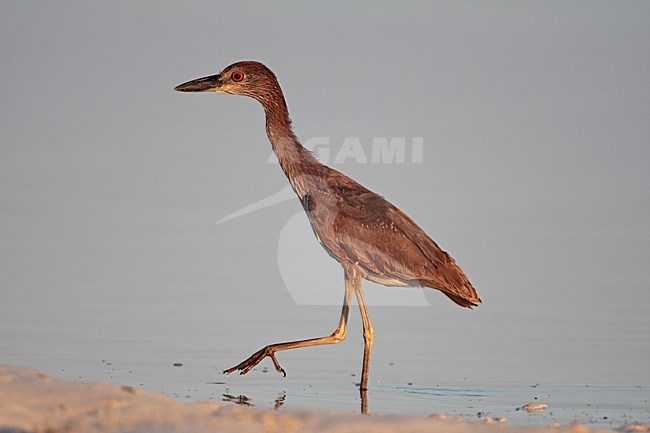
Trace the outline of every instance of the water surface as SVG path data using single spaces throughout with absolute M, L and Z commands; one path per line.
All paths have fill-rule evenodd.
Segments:
M 338 345 L 310 348 L 278 354 L 278 359 L 288 374 L 284 379 L 267 359 L 246 376 L 221 374 L 222 369 L 230 367 L 269 342 L 325 334 L 338 318 L 338 308 L 287 306 L 276 310 L 257 307 L 254 315 L 237 304 L 213 314 L 210 303 L 189 301 L 175 302 L 129 303 L 80 299 L 76 301 L 50 302 L 48 311 L 24 309 L 3 314 L 0 335 L 1 362 L 38 368 L 60 377 L 87 382 L 96 381 L 120 383 L 143 388 L 189 402 L 206 399 L 280 410 L 329 410 L 359 412 L 360 400 L 356 385 L 360 371 L 363 345 L 356 307 L 351 310 L 348 339 Z M 538 333 L 523 335 L 505 325 L 516 318 L 502 316 L 503 330 L 496 336 L 475 328 L 477 322 L 487 320 L 494 329 L 501 329 L 491 320 L 481 318 L 480 313 L 432 307 L 375 307 L 370 310 L 375 323 L 376 337 L 368 395 L 369 413 L 429 416 L 438 413 L 468 417 L 506 417 L 511 424 L 549 425 L 555 422 L 565 424 L 575 421 L 599 427 L 616 428 L 629 422 L 647 422 L 650 418 L 646 359 L 640 357 L 644 348 L 643 318 L 628 318 L 626 332 L 619 332 L 606 320 L 601 328 L 580 330 L 575 320 L 544 316 Z M 535 401 L 549 404 L 548 411 L 530 414 L 518 408 Z M 537 316 L 528 314 L 526 329 L 536 329 Z M 446 318 L 436 324 L 436 313 Z

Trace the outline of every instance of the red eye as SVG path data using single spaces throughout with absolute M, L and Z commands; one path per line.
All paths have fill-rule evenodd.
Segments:
M 239 71 L 236 71 L 232 73 L 231 76 L 232 81 L 237 82 L 239 82 L 243 80 L 244 79 L 244 75 L 243 73 Z

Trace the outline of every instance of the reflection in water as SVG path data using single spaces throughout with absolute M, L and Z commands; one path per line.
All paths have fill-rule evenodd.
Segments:
M 244 395 L 235 396 L 224 392 L 223 397 L 223 401 L 227 402 L 231 402 L 236 404 L 251 407 L 249 406 L 254 406 L 251 399 L 248 397 Z
M 367 389 L 360 389 L 361 409 L 361 414 L 367 414 L 368 412 L 368 406 Z
M 227 387 L 226 393 L 222 394 L 223 398 L 222 401 L 229 402 L 244 406 L 251 407 L 255 406 L 252 401 L 252 399 L 245 395 L 241 394 L 237 396 L 229 394 L 229 390 Z M 286 397 L 286 391 L 282 391 L 284 392 L 278 394 L 274 401 L 273 406 L 274 410 L 279 410 L 284 404 Z
M 274 402 L 274 410 L 278 410 L 283 405 L 286 398 L 286 391 L 281 392 L 283 393 L 279 393 L 277 397 Z
M 222 401 L 229 402 L 248 407 L 254 407 L 253 400 L 247 396 L 242 394 L 236 396 L 228 392 L 230 392 L 229 388 L 226 388 L 223 397 Z M 361 414 L 368 414 L 368 398 L 366 389 L 360 389 L 360 410 Z M 282 391 L 281 393 L 278 393 L 273 403 L 273 410 L 279 410 L 284 405 L 286 398 L 286 391 Z

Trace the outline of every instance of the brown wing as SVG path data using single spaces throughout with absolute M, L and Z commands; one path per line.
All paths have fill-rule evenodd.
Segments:
M 317 238 L 330 255 L 340 262 L 354 263 L 365 272 L 368 279 L 388 286 L 424 286 L 438 289 L 459 305 L 466 307 L 476 306 L 481 303 L 476 292 L 462 271 L 448 254 L 442 250 L 406 215 L 382 197 L 368 190 L 340 191 L 333 189 L 329 192 L 311 191 L 305 196 L 303 203 Z

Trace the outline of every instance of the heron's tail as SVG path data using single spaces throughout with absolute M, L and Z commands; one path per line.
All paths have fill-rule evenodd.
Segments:
M 440 281 L 424 280 L 419 280 L 420 285 L 424 287 L 429 287 L 440 291 L 459 306 L 467 308 L 478 307 L 482 302 L 475 289 L 465 276 L 463 285 L 457 284 L 449 288 L 441 287 Z
M 444 292 L 443 293 L 459 306 L 468 308 L 477 307 L 482 303 L 481 299 L 477 296 L 473 300 L 469 300 L 459 296 Z

